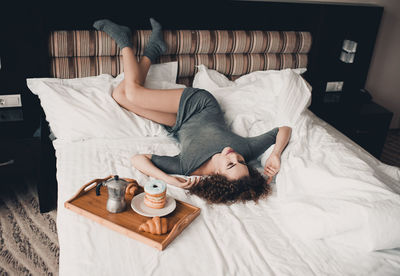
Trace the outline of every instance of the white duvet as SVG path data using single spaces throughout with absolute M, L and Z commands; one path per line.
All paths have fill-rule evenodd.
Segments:
M 273 184 L 273 195 L 257 204 L 252 202 L 230 205 L 208 205 L 201 198 L 186 195 L 185 191 L 168 185 L 168 195 L 190 203 L 201 208 L 201 214 L 162 252 L 147 245 L 122 235 L 64 208 L 64 202 L 72 197 L 81 186 L 93 179 L 113 174 L 136 179 L 143 184 L 149 179 L 131 166 L 129 160 L 133 154 L 146 153 L 173 155 L 179 153 L 179 145 L 168 136 L 120 138 L 89 138 L 76 141 L 57 139 L 53 142 L 56 150 L 58 189 L 58 210 L 57 221 L 60 249 L 60 275 L 400 275 L 400 250 L 395 248 L 400 247 L 400 169 L 384 165 L 343 135 L 308 111 L 303 109 L 309 102 L 309 91 L 305 82 L 296 74 L 290 71 L 249 74 L 233 83 L 221 78 L 219 83 L 200 81 L 210 71 L 200 70 L 195 84 L 212 92 L 220 102 L 228 123 L 234 131 L 244 136 L 252 136 L 278 125 L 287 124 L 293 126 L 293 133 L 289 144 L 282 156 L 282 167 Z M 261 169 L 271 148 L 254 164 Z M 265 84 L 270 86 L 268 101 L 265 94 Z
M 383 164 L 362 149 L 346 137 L 327 124 L 305 115 L 296 127 L 300 130 L 292 140 L 287 152 L 281 161 L 285 164 L 277 178 L 278 195 L 282 203 L 281 209 L 287 226 L 300 237 L 306 239 L 325 239 L 331 242 L 336 242 L 359 249 L 364 252 L 376 250 L 400 247 L 400 169 Z
M 82 185 L 95 178 L 114 174 L 135 178 L 142 184 L 148 178 L 130 167 L 129 158 L 132 154 L 146 152 L 171 155 L 179 152 L 179 146 L 170 138 L 120 139 L 107 140 L 95 139 L 73 143 L 55 143 L 58 167 L 59 195 L 57 220 L 60 248 L 60 275 L 398 275 L 400 271 L 400 250 L 391 250 L 367 252 L 362 248 L 351 246 L 358 242 L 362 243 L 370 241 L 374 244 L 379 244 L 379 233 L 383 232 L 387 236 L 398 236 L 387 223 L 395 221 L 391 217 L 398 209 L 398 198 L 383 188 L 374 188 L 368 183 L 365 189 L 360 184 L 347 192 L 336 193 L 333 188 L 329 192 L 338 196 L 322 196 L 324 190 L 320 187 L 312 191 L 318 183 L 324 185 L 328 175 L 335 175 L 335 169 L 325 171 L 324 179 L 312 179 L 312 172 L 319 171 L 310 165 L 322 167 L 324 160 L 332 162 L 342 153 L 349 152 L 348 156 L 356 155 L 352 158 L 344 158 L 339 168 L 356 169 L 359 175 L 365 175 L 372 180 L 382 177 L 394 184 L 395 179 L 399 179 L 399 169 L 383 165 L 311 114 L 306 113 L 299 123 L 300 131 L 282 157 L 282 170 L 276 180 L 273 195 L 257 204 L 251 202 L 229 206 L 219 205 L 210 206 L 197 196 L 187 196 L 183 190 L 168 185 L 168 194 L 178 199 L 183 200 L 201 208 L 201 214 L 162 252 L 118 233 L 65 209 L 63 205 Z M 362 241 L 354 240 L 349 244 L 343 244 L 344 237 L 339 241 L 320 239 L 300 239 L 295 231 L 313 238 L 348 229 L 349 225 L 360 226 L 359 231 L 371 231 L 375 235 L 361 237 Z M 378 201 L 375 212 L 370 212 L 374 202 L 361 200 L 370 193 L 371 201 L 377 192 L 379 197 L 389 198 L 394 201 L 385 205 Z M 342 181 L 335 184 L 342 187 L 348 183 L 349 174 L 339 170 Z M 381 219 L 373 229 L 365 220 L 370 215 L 374 219 Z M 298 179 L 299 171 L 312 170 L 302 178 Z M 355 162 L 359 156 L 371 163 Z M 293 194 L 297 186 L 302 192 Z M 310 142 L 318 145 L 310 148 Z M 348 197 L 340 200 L 340 195 Z M 286 220 L 294 220 L 289 225 Z M 380 226 L 382 231 L 375 232 Z

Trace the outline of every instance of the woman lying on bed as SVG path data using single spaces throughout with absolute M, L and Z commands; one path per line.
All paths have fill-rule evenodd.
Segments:
M 188 189 L 191 194 L 195 194 L 206 199 L 209 203 L 224 203 L 251 200 L 257 200 L 268 195 L 272 179 L 278 172 L 280 168 L 280 157 L 290 138 L 291 128 L 285 126 L 273 129 L 268 132 L 256 137 L 246 138 L 239 136 L 230 131 L 224 121 L 223 114 L 215 98 L 206 90 L 192 88 L 165 90 L 146 89 L 143 85 L 150 66 L 160 55 L 166 51 L 166 46 L 163 37 L 161 25 L 151 18 L 152 32 L 143 56 L 138 63 L 134 54 L 131 31 L 128 27 L 119 25 L 105 19 L 96 21 L 93 26 L 97 29 L 105 32 L 114 39 L 121 50 L 124 67 L 124 79 L 115 89 L 112 95 L 118 104 L 128 110 L 153 121 L 164 125 L 167 130 L 177 138 L 181 145 L 181 153 L 176 156 L 162 156 L 147 154 L 136 155 L 132 157 L 132 165 L 146 175 L 162 180 L 169 184 L 183 188 Z M 247 165 L 248 161 L 256 158 L 268 149 L 272 144 L 275 144 L 273 151 L 267 160 L 263 171 L 268 177 L 268 181 L 256 170 Z M 185 179 L 172 175 L 174 174 L 199 177 Z

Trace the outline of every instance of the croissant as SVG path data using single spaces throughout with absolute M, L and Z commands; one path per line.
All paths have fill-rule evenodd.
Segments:
M 138 183 L 134 180 L 133 182 L 128 185 L 126 189 L 126 193 L 131 195 L 134 196 L 139 192 L 139 187 Z
M 150 232 L 148 233 L 154 234 L 158 234 L 158 235 L 167 233 L 168 231 L 168 223 L 167 218 L 163 218 L 159 219 L 161 218 L 157 216 L 150 219 L 148 220 L 139 226 L 139 231 Z

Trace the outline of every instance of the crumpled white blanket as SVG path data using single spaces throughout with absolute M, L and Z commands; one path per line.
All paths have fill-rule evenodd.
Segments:
M 57 177 L 59 186 L 57 223 L 60 246 L 60 275 L 262 275 L 396 275 L 400 268 L 400 250 L 368 251 L 400 247 L 399 209 L 399 195 L 400 169 L 385 165 L 374 158 L 354 143 L 307 110 L 303 112 L 293 103 L 285 105 L 286 101 L 281 99 L 282 108 L 288 112 L 285 121 L 293 126 L 293 133 L 289 144 L 282 156 L 282 167 L 274 182 L 272 195 L 258 204 L 250 203 L 227 206 L 210 206 L 197 196 L 189 196 L 179 188 L 168 186 L 168 195 L 202 208 L 200 216 L 162 252 L 102 226 L 63 207 L 64 202 L 74 195 L 82 185 L 93 179 L 114 174 L 137 179 L 141 184 L 149 179 L 129 165 L 129 157 L 137 153 L 150 153 L 172 155 L 179 153 L 179 144 L 165 137 L 118 139 L 91 139 L 70 143 L 54 140 L 57 157 Z M 237 131 L 252 136 L 278 123 L 276 115 L 271 117 L 273 121 L 268 121 L 246 114 L 246 119 L 240 116 L 228 118 Z M 279 87 L 307 105 L 306 94 L 289 83 Z M 271 149 L 269 149 L 258 164 L 260 169 Z M 288 94 L 280 94 L 288 99 Z
M 282 168 L 276 179 L 278 196 L 282 203 L 282 217 L 290 230 L 303 239 L 324 239 L 345 244 L 366 251 L 385 249 L 400 247 L 400 169 L 384 165 L 331 126 L 319 119 L 306 109 L 310 102 L 310 87 L 298 73 L 290 69 L 278 71 L 258 71 L 243 76 L 233 82 L 225 79 L 220 73 L 201 65 L 195 79 L 195 85 L 210 90 L 221 104 L 226 120 L 234 132 L 244 136 L 254 136 L 277 126 L 288 125 L 293 128 L 291 140 L 282 157 Z M 273 149 L 268 149 L 260 158 L 262 166 Z
M 197 196 L 187 196 L 184 190 L 168 185 L 168 195 L 201 208 L 200 215 L 163 251 L 159 251 L 141 242 L 135 240 L 64 208 L 64 202 L 69 199 L 86 183 L 95 178 L 116 174 L 125 177 L 137 179 L 139 183 L 145 183 L 149 179 L 131 167 L 129 157 L 136 153 L 154 153 L 172 155 L 179 153 L 179 146 L 173 141 L 166 138 L 131 138 L 127 139 L 93 139 L 72 143 L 65 143 L 55 140 L 57 158 L 58 200 L 57 226 L 60 248 L 60 275 L 222 275 L 383 275 L 397 275 L 400 268 L 400 250 L 390 250 L 370 252 L 361 252 L 353 247 L 320 239 L 298 239 L 295 227 L 291 228 L 283 220 L 283 209 L 287 203 L 277 196 L 277 185 L 273 182 L 273 192 L 268 199 L 262 200 L 257 204 L 250 202 L 245 204 L 223 205 L 210 205 Z M 285 183 L 277 177 L 280 187 Z
M 346 137 L 338 132 L 331 126 L 317 119 L 312 119 L 306 112 L 296 126 L 296 131 L 282 158 L 282 168 L 276 179 L 278 196 L 282 202 L 282 215 L 288 227 L 301 238 L 308 239 L 325 239 L 329 241 L 342 243 L 366 251 L 385 249 L 400 247 L 400 168 L 393 167 L 383 164 Z

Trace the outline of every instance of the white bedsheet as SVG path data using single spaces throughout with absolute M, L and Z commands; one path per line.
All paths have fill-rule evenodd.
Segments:
M 129 165 L 129 157 L 136 153 L 152 153 L 172 155 L 179 152 L 178 145 L 170 138 L 94 139 L 71 143 L 54 141 L 57 156 L 58 208 L 57 222 L 60 247 L 60 275 L 400 275 L 400 250 L 391 250 L 367 252 L 358 248 L 328 239 L 310 240 L 300 239 L 293 231 L 293 226 L 287 223 L 289 203 L 297 199 L 292 192 L 296 192 L 295 180 L 290 177 L 290 171 L 297 167 L 303 169 L 311 165 L 326 164 L 326 160 L 336 160 L 338 155 L 347 152 L 343 161 L 341 168 L 357 171 L 362 175 L 368 174 L 369 179 L 378 179 L 392 185 L 400 179 L 400 170 L 381 163 L 307 111 L 298 123 L 293 141 L 282 156 L 282 169 L 273 186 L 275 192 L 267 199 L 256 203 L 236 204 L 230 206 L 205 204 L 203 200 L 195 196 L 187 196 L 183 190 L 168 185 L 168 194 L 201 208 L 201 213 L 165 250 L 161 252 L 147 245 L 122 235 L 64 208 L 63 203 L 72 197 L 82 185 L 95 178 L 103 177 L 113 174 L 137 179 L 139 183 L 144 183 L 147 178 Z M 330 167 L 320 167 L 329 171 Z
M 326 239 L 357 248 L 361 251 L 368 251 L 395 248 L 400 247 L 400 168 L 385 165 L 373 157 L 349 139 L 324 122 L 305 114 L 296 126 L 297 131 L 292 139 L 282 160 L 285 164 L 277 178 L 279 198 L 282 202 L 282 216 L 285 220 L 287 226 L 300 237 L 306 239 Z

